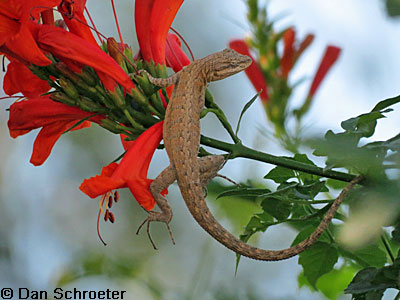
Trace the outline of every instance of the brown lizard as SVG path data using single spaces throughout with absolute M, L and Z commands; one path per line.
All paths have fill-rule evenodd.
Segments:
M 177 180 L 183 198 L 190 212 L 199 225 L 218 241 L 228 248 L 241 255 L 260 260 L 271 261 L 287 259 L 300 253 L 313 244 L 328 226 L 347 191 L 360 181 L 362 177 L 356 177 L 342 192 L 333 204 L 313 234 L 305 240 L 290 248 L 282 250 L 264 250 L 251 246 L 236 238 L 216 221 L 206 204 L 203 194 L 203 190 L 210 180 L 215 177 L 225 162 L 224 156 L 216 155 L 197 158 L 200 142 L 200 115 L 205 103 L 205 92 L 207 84 L 212 81 L 220 80 L 235 74 L 247 68 L 252 63 L 251 59 L 230 49 L 226 49 L 195 61 L 177 73 L 167 78 L 155 78 L 148 75 L 150 82 L 161 87 L 165 87 L 175 84 L 166 112 L 163 130 L 164 145 L 170 160 L 170 166 L 163 170 L 150 186 L 150 190 L 161 212 L 150 211 L 148 216 L 138 230 L 147 222 L 147 232 L 154 247 L 149 232 L 149 224 L 153 221 L 165 222 L 173 240 L 169 224 L 172 218 L 172 210 L 166 199 L 159 193 Z

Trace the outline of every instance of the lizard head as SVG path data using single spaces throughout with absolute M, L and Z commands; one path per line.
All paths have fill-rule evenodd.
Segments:
M 209 81 L 214 81 L 223 79 L 233 75 L 240 72 L 244 70 L 251 65 L 252 61 L 250 57 L 240 54 L 235 51 L 228 48 L 221 51 L 213 54 L 209 56 L 211 64 L 210 69 L 208 76 Z

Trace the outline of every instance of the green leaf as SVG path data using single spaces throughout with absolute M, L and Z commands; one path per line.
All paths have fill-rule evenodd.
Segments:
M 304 240 L 310 236 L 315 230 L 317 226 L 312 226 L 310 225 L 306 227 L 301 231 L 299 232 L 293 241 L 291 245 L 292 246 L 296 245 Z M 329 243 L 330 241 L 330 239 L 326 232 L 324 232 L 318 240 L 320 242 L 324 242 Z
M 392 240 L 398 243 L 400 243 L 400 223 L 398 222 L 395 226 L 394 230 L 392 232 Z
M 386 99 L 381 101 L 377 104 L 376 105 L 372 110 L 373 111 L 380 111 L 387 108 L 388 107 L 392 105 L 396 104 L 400 102 L 400 95 L 398 95 L 398 96 Z M 396 2 L 400 4 L 400 0 L 394 0 L 389 2 L 395 3 L 397 3 Z
M 337 249 L 330 244 L 323 242 L 317 242 L 310 248 L 299 255 L 299 263 L 303 268 L 305 276 L 311 285 L 316 289 L 316 283 L 319 278 L 323 275 L 331 271 L 338 259 L 338 254 Z
M 281 201 L 278 199 L 274 197 L 268 197 L 264 199 L 263 200 L 261 204 L 261 205 L 264 211 L 274 217 L 278 220 L 281 221 L 286 219 L 289 217 L 291 210 L 291 204 L 286 202 Z
M 358 272 L 354 278 L 344 292 L 348 294 L 364 294 L 368 292 L 375 291 L 385 290 L 387 288 L 391 287 L 389 284 L 383 283 L 377 284 L 373 282 L 379 270 L 373 267 L 369 267 L 371 268 L 366 268 Z
M 376 120 L 386 117 L 382 114 L 393 110 L 392 109 L 384 111 L 374 111 L 351 118 L 341 123 L 341 127 L 347 131 L 350 132 L 359 134 L 364 137 L 369 137 L 373 135 L 377 123 Z
M 252 98 L 246 103 L 240 115 L 237 126 L 236 130 L 235 135 L 237 135 L 239 130 L 241 121 L 244 114 L 250 107 L 255 101 L 258 97 L 260 95 L 261 91 L 260 91 Z
M 351 266 L 344 266 L 337 270 L 334 269 L 330 272 L 322 276 L 318 281 L 316 285 L 318 290 L 324 294 L 328 299 L 334 300 L 338 299 L 339 295 L 342 295 L 344 289 L 348 286 L 357 270 Z
M 295 196 L 299 198 L 306 199 L 314 199 L 317 194 L 321 192 L 327 192 L 329 191 L 326 186 L 324 181 L 319 182 L 319 181 L 314 182 L 314 183 L 306 185 L 299 185 L 295 187 Z
M 256 197 L 262 195 L 266 194 L 264 193 L 268 193 L 272 192 L 268 189 L 264 188 L 265 189 L 255 188 L 251 188 L 243 187 L 245 188 L 240 188 L 232 190 L 225 191 L 220 193 L 216 198 L 218 199 L 224 197 L 236 196 L 237 197 L 245 197 L 252 196 Z
M 326 185 L 334 189 L 339 190 L 341 190 L 349 183 L 341 181 L 333 179 L 329 179 L 326 181 Z
M 276 182 L 277 183 L 282 183 L 286 181 L 291 178 L 295 177 L 295 174 L 293 170 L 291 169 L 286 168 L 278 166 L 278 167 L 273 168 L 268 174 L 264 176 L 264 179 L 270 179 Z
M 353 254 L 369 264 L 370 266 L 377 267 L 383 267 L 385 264 L 387 260 L 386 252 L 381 249 L 380 249 L 378 245 L 370 245 L 354 251 L 353 250 Z
M 390 17 L 395 17 L 400 16 L 400 0 L 386 0 L 386 8 L 387 12 Z

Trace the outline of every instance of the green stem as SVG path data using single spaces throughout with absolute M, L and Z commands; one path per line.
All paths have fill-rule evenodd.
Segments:
M 234 159 L 232 158 L 240 157 L 247 158 L 264 162 L 311 174 L 323 177 L 334 179 L 341 181 L 349 182 L 356 177 L 355 175 L 331 170 L 326 170 L 322 168 L 309 164 L 304 163 L 281 157 L 276 156 L 255 150 L 247 147 L 240 143 L 232 144 L 216 140 L 205 136 L 201 136 L 201 144 L 229 152 L 230 153 L 229 158 Z

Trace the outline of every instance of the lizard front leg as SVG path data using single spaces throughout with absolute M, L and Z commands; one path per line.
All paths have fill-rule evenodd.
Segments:
M 160 193 L 163 190 L 173 183 L 176 179 L 176 174 L 175 167 L 170 165 L 160 173 L 150 186 L 150 190 L 161 212 L 150 211 L 148 216 L 138 228 L 137 233 L 138 234 L 141 228 L 147 223 L 147 232 L 149 239 L 152 244 L 154 249 L 157 249 L 150 235 L 150 223 L 154 221 L 165 223 L 169 232 L 173 244 L 175 244 L 169 224 L 173 215 L 172 210 L 168 202 Z M 225 160 L 222 155 L 205 156 L 198 159 L 200 171 L 200 182 L 203 188 L 205 189 L 210 180 L 216 176 L 218 171 L 223 167 Z

